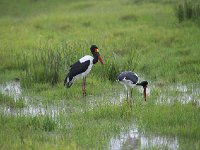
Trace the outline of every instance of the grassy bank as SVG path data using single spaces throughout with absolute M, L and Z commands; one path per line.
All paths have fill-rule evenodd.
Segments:
M 15 75 L 24 78 L 28 85 L 33 82 L 42 82 L 55 83 L 62 81 L 70 64 L 74 62 L 83 55 L 88 54 L 90 45 L 94 43 L 98 45 L 105 63 L 105 67 L 95 67 L 92 73 L 94 74 L 113 81 L 117 73 L 123 70 L 135 70 L 141 74 L 146 75 L 151 81 L 170 82 L 197 82 L 200 70 L 198 66 L 199 62 L 198 56 L 199 54 L 198 46 L 199 36 L 199 27 L 191 21 L 179 23 L 176 17 L 174 7 L 177 3 L 167 3 L 165 4 L 157 2 L 129 3 L 129 1 L 110 1 L 96 2 L 90 1 L 84 2 L 78 1 L 74 3 L 70 2 L 57 2 L 49 1 L 47 6 L 43 10 L 44 2 L 34 1 L 25 2 L 21 1 L 7 6 L 10 10 L 14 6 L 14 12 L 10 13 L 6 13 L 7 8 L 2 6 L 1 10 L 5 15 L 1 19 L 1 37 L 2 41 L 1 48 L 1 72 L 5 72 L 5 70 L 21 70 L 22 74 Z M 27 11 L 20 11 L 27 7 Z M 2 78 L 6 78 L 7 72 Z M 32 78 L 28 77 L 31 73 Z
M 51 116 L 39 116 L 35 117 L 17 116 L 7 116 L 1 115 L 1 126 L 4 130 L 1 131 L 1 136 L 4 140 L 0 144 L 3 149 L 18 149 L 22 147 L 26 149 L 37 148 L 42 144 L 44 149 L 51 149 L 76 148 L 82 149 L 93 148 L 108 148 L 109 144 L 109 139 L 115 135 L 119 134 L 122 129 L 128 130 L 128 127 L 134 123 L 137 123 L 140 130 L 146 129 L 147 132 L 163 134 L 170 136 L 178 136 L 180 143 L 189 139 L 190 139 L 190 143 L 187 145 L 189 149 L 195 148 L 195 146 L 200 146 L 198 140 L 200 136 L 199 132 L 199 109 L 191 104 L 185 105 L 178 103 L 171 106 L 157 106 L 150 104 L 144 104 L 140 103 L 132 105 L 132 109 L 125 103 L 121 106 L 108 105 L 103 107 L 96 108 L 93 110 L 82 113 L 63 114 L 59 115 L 57 119 L 52 119 Z M 180 148 L 184 148 L 185 145 L 179 144 Z

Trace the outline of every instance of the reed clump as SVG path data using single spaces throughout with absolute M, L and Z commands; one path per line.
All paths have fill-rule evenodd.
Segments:
M 175 10 L 176 15 L 180 23 L 181 22 L 182 22 L 186 20 L 192 20 L 190 19 L 196 20 L 200 20 L 200 1 L 198 0 L 197 1 L 191 0 L 184 0 L 180 2 L 179 2 L 176 7 Z
M 26 56 L 26 54 L 20 58 L 23 60 L 21 66 L 23 66 L 24 71 L 21 73 L 22 83 L 25 86 L 29 86 L 33 83 L 51 83 L 51 85 L 55 85 L 59 80 L 59 76 L 61 67 L 61 53 L 50 49 L 51 50 L 43 50 L 43 51 L 39 53 L 35 53 L 30 57 Z

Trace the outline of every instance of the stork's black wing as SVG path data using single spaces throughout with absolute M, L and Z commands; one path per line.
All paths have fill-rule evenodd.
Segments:
M 129 71 L 125 71 L 123 72 L 118 76 L 118 80 L 121 81 L 124 79 L 132 81 L 133 84 L 136 84 L 138 81 L 138 76 L 134 73 Z
M 71 64 L 70 69 L 68 75 L 70 82 L 71 80 L 74 76 L 75 76 L 84 72 L 88 69 L 88 67 L 90 64 L 90 60 L 88 60 L 82 63 L 79 62 L 81 61 L 78 61 L 72 65 Z

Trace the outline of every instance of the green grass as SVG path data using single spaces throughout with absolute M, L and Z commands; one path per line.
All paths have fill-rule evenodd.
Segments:
M 93 148 L 97 144 L 99 149 L 106 149 L 111 138 L 119 135 L 123 128 L 127 130 L 133 122 L 137 124 L 139 131 L 151 134 L 159 134 L 168 136 L 178 137 L 179 147 L 183 148 L 194 149 L 195 146 L 199 147 L 200 130 L 199 107 L 195 103 L 185 104 L 176 103 L 168 105 L 156 105 L 156 101 L 161 94 L 159 87 L 167 88 L 172 84 L 192 85 L 199 82 L 200 68 L 199 50 L 200 32 L 198 23 L 192 19 L 181 21 L 177 16 L 176 6 L 180 3 L 170 0 L 139 0 L 114 0 L 94 1 L 90 0 L 84 1 L 60 1 L 46 0 L 42 1 L 34 0 L 23 0 L 17 1 L 1 0 L 0 5 L 0 83 L 19 78 L 23 93 L 19 101 L 15 101 L 11 97 L 0 94 L 0 108 L 9 107 L 16 111 L 22 110 L 30 105 L 48 107 L 55 106 L 60 113 L 54 119 L 47 113 L 35 116 L 0 113 L 0 140 L 0 148 L 5 149 L 83 149 Z M 134 102 L 131 109 L 126 103 L 118 105 L 111 104 L 112 99 L 116 98 L 123 87 L 115 83 L 117 74 L 125 70 L 131 70 L 136 72 L 144 79 L 148 80 L 152 89 L 151 94 L 147 102 L 143 102 L 141 94 L 134 90 Z M 89 46 L 96 44 L 105 63 L 102 67 L 98 62 L 93 68 L 87 79 L 87 97 L 82 99 L 81 88 L 81 80 L 76 81 L 70 89 L 63 88 L 63 82 L 70 65 L 86 54 L 90 54 Z M 179 99 L 177 91 L 171 92 L 166 89 L 168 97 L 173 96 Z M 31 98 L 25 106 L 24 95 Z M 193 100 L 198 101 L 200 96 L 194 96 Z M 67 108 L 63 112 L 61 108 Z M 191 87 L 187 90 L 191 92 Z
M 21 98 L 17 100 L 14 100 L 14 98 L 7 95 L 5 95 L 1 93 L 0 94 L 0 104 L 3 105 L 10 107 L 11 109 L 22 108 L 25 106 L 24 100 Z
M 152 80 L 166 80 L 170 82 L 176 82 L 177 79 L 181 79 L 182 82 L 191 82 L 185 76 L 185 74 L 193 75 L 192 81 L 197 81 L 199 69 L 198 68 L 199 61 L 198 57 L 193 57 L 199 54 L 198 48 L 199 34 L 198 27 L 190 23 L 189 25 L 179 24 L 178 23 L 174 14 L 173 5 L 156 3 L 142 3 L 139 7 L 135 5 L 128 5 L 125 3 L 115 2 L 115 6 L 108 10 L 113 5 L 112 1 L 108 2 L 105 1 L 100 3 L 89 1 L 84 4 L 83 2 L 69 3 L 65 2 L 61 7 L 52 7 L 58 4 L 50 1 L 47 8 L 41 12 L 37 12 L 37 8 L 41 2 L 30 1 L 29 3 L 34 3 L 30 10 L 29 17 L 23 17 L 23 21 L 16 21 L 14 24 L 10 19 L 4 20 L 5 16 L 1 19 L 1 23 L 3 34 L 1 34 L 2 41 L 1 48 L 1 57 L 2 63 L 1 70 L 7 70 L 20 69 L 25 70 L 25 77 L 30 72 L 33 77 L 33 81 L 38 82 L 42 80 L 42 82 L 50 82 L 52 76 L 56 76 L 55 82 L 62 80 L 64 72 L 63 65 L 56 67 L 60 70 L 57 75 L 53 75 L 52 71 L 46 73 L 47 67 L 49 70 L 54 58 L 50 59 L 41 59 L 45 56 L 48 56 L 49 50 L 61 55 L 59 61 L 67 61 L 66 68 L 72 63 L 85 54 L 89 54 L 89 48 L 91 44 L 96 43 L 102 51 L 101 52 L 107 65 L 104 68 L 100 75 L 110 80 L 114 81 L 114 76 L 109 75 L 110 72 L 116 75 L 119 71 L 128 69 L 137 71 L 143 74 L 150 74 L 149 77 Z M 24 12 L 17 9 L 20 7 L 31 7 L 26 3 L 21 2 L 23 6 L 16 6 L 16 11 L 19 11 L 19 16 L 17 17 L 13 14 L 5 14 L 12 18 L 20 18 L 24 15 L 29 15 Z M 184 60 L 188 58 L 190 59 L 188 64 L 192 63 L 192 67 L 182 68 L 185 66 L 178 60 Z M 177 51 L 191 51 L 186 55 L 177 55 Z M 137 61 L 130 63 L 127 68 L 126 63 L 130 57 Z M 132 57 L 129 53 L 136 52 L 137 56 Z M 114 61 L 116 66 L 115 69 L 111 67 Z M 45 66 L 34 68 L 39 64 Z M 118 60 L 115 60 L 114 53 L 116 54 Z M 181 77 L 174 77 L 177 73 Z M 100 11 L 91 13 L 96 9 Z M 64 29 L 65 24 L 70 24 Z M 96 74 L 99 70 L 92 71 Z M 36 12 L 35 16 L 31 14 Z M 157 68 L 163 71 L 157 71 Z M 51 9 L 52 13 L 48 13 Z M 43 52 L 39 54 L 37 51 Z M 73 55 L 69 53 L 73 51 Z M 43 78 L 47 75 L 47 79 Z M 12 58 L 19 58 L 17 60 Z M 79 9 L 73 9 L 81 7 Z M 157 65 L 159 61 L 159 67 Z M 174 71 L 169 70 L 174 69 Z
M 73 113 L 66 116 L 66 114 L 61 114 L 56 120 L 52 120 L 52 118 L 47 116 L 28 117 L 18 116 L 19 117 L 1 115 L 1 125 L 4 129 L 1 133 L 1 135 L 4 139 L 10 137 L 12 138 L 6 140 L 10 141 L 14 138 L 18 139 L 12 144 L 8 145 L 5 143 L 1 142 L 2 147 L 16 149 L 15 144 L 20 143 L 20 140 L 23 140 L 22 146 L 27 148 L 36 147 L 43 141 L 44 145 L 50 146 L 51 145 L 55 146 L 58 148 L 57 144 L 63 146 L 74 144 L 79 147 L 85 149 L 86 144 L 90 148 L 94 148 L 95 146 L 102 147 L 106 148 L 109 140 L 112 136 L 120 133 L 121 128 L 128 129 L 128 125 L 132 123 L 134 119 L 137 123 L 141 130 L 146 129 L 151 132 L 173 136 L 179 136 L 180 140 L 183 139 L 192 139 L 197 142 L 200 136 L 199 132 L 199 108 L 196 107 L 190 104 L 184 105 L 177 103 L 171 106 L 155 106 L 150 103 L 146 104 L 139 103 L 132 106 L 132 110 L 125 102 L 122 106 L 112 105 L 102 106 L 93 110 L 88 111 L 81 113 Z M 11 137 L 13 133 L 15 133 L 15 137 Z M 45 150 L 49 147 L 44 147 Z M 54 144 L 50 142 L 53 140 Z
M 140 125 L 148 129 L 152 132 L 168 134 L 173 136 L 178 135 L 181 137 L 185 137 L 193 139 L 198 139 L 200 135 L 199 134 L 199 116 L 198 114 L 200 110 L 198 107 L 194 106 L 191 104 L 186 105 L 182 105 L 179 103 L 175 103 L 175 104 L 168 106 L 160 106 L 158 107 L 154 105 L 148 105 L 141 107 L 136 107 L 139 109 L 135 109 L 136 117 L 140 118 L 138 122 L 142 124 Z

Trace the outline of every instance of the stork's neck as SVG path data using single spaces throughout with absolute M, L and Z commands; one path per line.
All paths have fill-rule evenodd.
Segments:
M 141 83 L 141 82 L 137 83 L 135 83 L 137 84 L 135 85 L 142 86 Z
M 94 54 L 93 55 L 94 60 L 93 58 L 93 64 L 96 64 L 98 61 L 98 55 Z
M 135 84 L 141 86 L 145 87 L 149 84 L 148 83 L 147 81 L 143 81 L 139 83 L 137 83 Z

